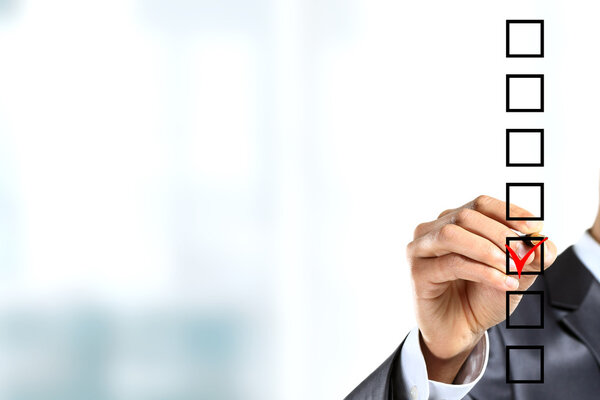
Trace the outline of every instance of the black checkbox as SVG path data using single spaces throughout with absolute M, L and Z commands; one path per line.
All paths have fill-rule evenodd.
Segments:
M 506 291 L 506 329 L 544 329 L 544 291 Z M 510 302 L 511 296 L 523 296 L 518 307 L 510 315 Z M 540 311 L 533 313 L 526 312 L 520 313 L 520 310 L 530 310 L 532 309 L 536 309 Z M 527 307 L 520 307 L 526 303 Z
M 544 253 L 545 247 L 544 243 L 539 245 L 540 253 L 540 269 L 533 271 L 525 271 L 525 268 L 522 270 L 521 275 L 544 275 Z M 542 236 L 540 237 L 506 237 L 506 245 L 510 246 L 511 242 L 516 241 L 523 241 L 521 242 L 530 241 L 540 241 L 546 238 Z M 507 249 L 505 249 L 506 257 L 506 275 L 518 275 L 518 271 L 510 271 L 510 262 L 511 256 Z
M 544 112 L 544 74 L 506 74 L 506 112 Z
M 506 57 L 511 58 L 544 58 L 544 20 L 506 20 Z
M 510 182 L 506 184 L 506 220 L 531 221 L 544 221 L 544 182 L 534 182 L 530 183 L 526 182 Z M 526 217 L 511 215 L 511 204 L 514 204 L 532 213 L 534 215 Z
M 506 345 L 506 383 L 513 384 L 517 384 L 544 383 L 544 345 Z
M 544 129 L 506 129 L 506 167 L 544 167 Z

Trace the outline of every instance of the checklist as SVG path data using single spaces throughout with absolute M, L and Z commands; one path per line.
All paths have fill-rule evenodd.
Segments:
M 540 73 L 511 73 L 505 75 L 506 93 L 506 113 L 544 113 L 545 91 L 545 75 Z M 544 382 L 544 345 L 518 344 L 510 343 L 505 346 L 506 356 L 506 384 L 535 384 Z M 506 167 L 532 167 L 543 168 L 545 164 L 544 151 L 544 127 L 535 129 L 514 127 L 506 130 Z M 542 275 L 544 271 L 544 236 L 534 234 L 528 237 L 506 237 L 506 274 L 519 276 Z M 544 221 L 544 182 L 507 182 L 506 187 L 506 221 Z M 506 329 L 544 329 L 544 290 L 519 290 L 506 292 L 506 314 L 505 325 Z M 544 58 L 544 20 L 506 20 L 506 58 Z M 511 307 L 517 301 L 528 305 L 522 309 L 540 311 L 537 313 L 520 313 L 518 307 L 511 312 Z M 534 264 L 526 265 L 526 261 L 535 251 L 536 257 Z M 511 63 L 511 68 L 519 68 L 519 60 Z M 532 215 L 523 215 L 521 209 L 529 211 Z M 522 251 L 516 251 L 518 246 Z

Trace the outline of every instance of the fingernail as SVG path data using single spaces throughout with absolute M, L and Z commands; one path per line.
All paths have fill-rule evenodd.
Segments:
M 517 269 L 516 265 L 513 259 L 511 258 L 509 261 L 509 270 L 516 273 Z
M 505 279 L 505 283 L 506 287 L 513 290 L 518 288 L 519 286 L 519 281 L 513 277 L 507 276 Z
M 516 252 L 519 257 L 519 258 L 523 259 L 529 251 L 524 244 L 525 243 L 517 243 L 516 248 Z

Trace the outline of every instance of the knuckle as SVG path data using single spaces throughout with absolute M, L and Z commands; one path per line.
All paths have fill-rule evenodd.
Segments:
M 491 199 L 491 197 L 486 195 L 479 195 L 473 200 L 472 205 L 474 210 L 480 210 L 488 204 L 490 203 Z
M 462 267 L 465 263 L 465 259 L 461 256 L 457 254 L 452 254 L 448 256 L 447 261 L 447 267 L 455 271 Z
M 453 224 L 446 224 L 440 228 L 437 234 L 437 240 L 438 240 L 445 243 L 450 242 L 456 237 L 457 233 L 457 226 Z
M 452 280 L 456 280 L 460 279 L 461 273 L 461 269 L 464 268 L 466 261 L 463 257 L 457 254 L 452 254 L 445 257 L 444 263 L 443 267 L 446 271 L 445 275 L 447 280 L 450 276 Z M 439 279 L 443 279 L 441 275 Z
M 425 233 L 426 229 L 426 223 L 419 223 L 415 228 L 413 234 L 413 238 L 415 238 L 415 239 L 422 236 Z
M 406 255 L 407 259 L 409 262 L 409 264 L 412 264 L 411 261 L 414 257 L 414 251 L 415 243 L 416 242 L 412 241 L 408 243 L 406 247 Z
M 462 208 L 462 209 L 458 211 L 455 215 L 453 219 L 453 223 L 458 224 L 463 224 L 468 222 L 473 216 L 474 211 L 467 208 Z
M 484 250 L 488 260 L 491 265 L 493 265 L 497 262 L 495 256 L 496 255 L 498 250 L 496 246 L 492 243 L 488 243 L 490 244 L 487 244 L 483 250 Z
M 443 211 L 438 215 L 437 219 L 441 218 L 447 214 L 451 212 L 451 209 L 447 209 Z

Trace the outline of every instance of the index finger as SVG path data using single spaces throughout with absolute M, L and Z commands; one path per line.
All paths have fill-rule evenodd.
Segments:
M 543 226 L 543 222 L 539 221 L 506 220 L 506 202 L 500 200 L 486 195 L 481 195 L 461 207 L 475 210 L 505 225 L 522 233 L 534 233 L 542 231 Z M 534 218 L 533 214 L 526 210 L 513 204 L 509 204 L 509 212 L 511 217 Z M 438 218 L 445 215 L 454 210 L 445 210 Z

